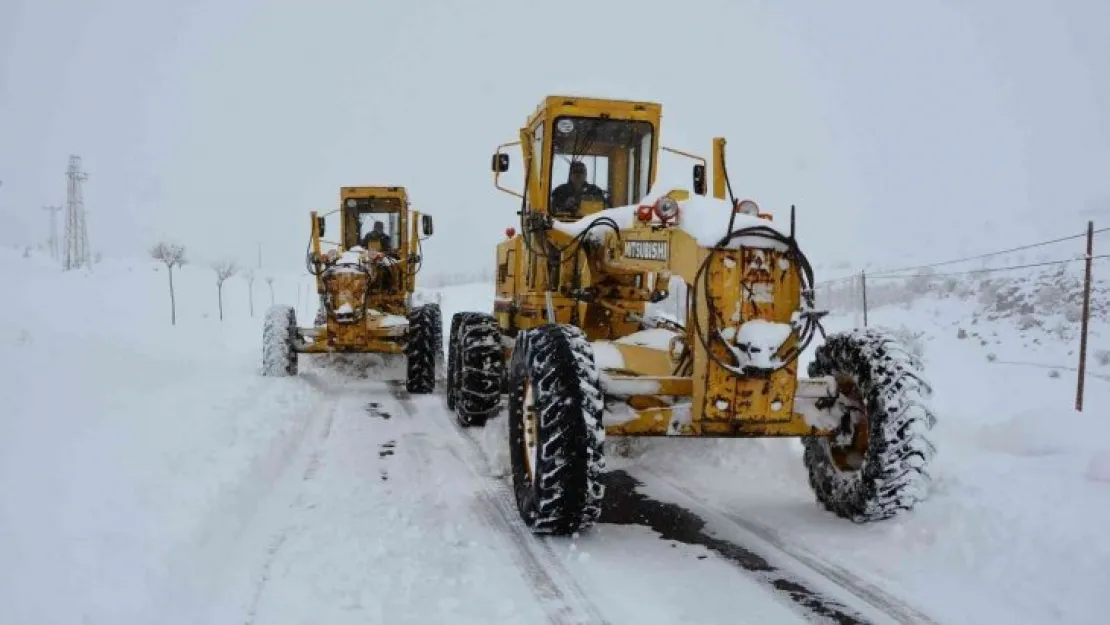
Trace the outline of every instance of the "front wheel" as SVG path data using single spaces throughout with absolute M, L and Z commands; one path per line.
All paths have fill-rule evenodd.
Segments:
M 298 355 L 295 349 L 295 343 L 298 337 L 295 312 L 292 306 L 277 305 L 270 308 L 265 317 L 263 331 L 263 345 L 262 372 L 264 376 L 281 377 L 296 375 L 298 370 Z
M 519 333 L 514 350 L 509 375 L 509 418 L 510 450 L 515 496 L 521 517 L 533 533 L 567 535 L 588 529 L 600 515 L 604 489 L 599 477 L 604 467 L 602 414 L 603 406 L 598 373 L 590 345 L 580 328 L 550 324 Z
M 831 335 L 826 343 L 818 348 L 808 372 L 811 377 L 832 376 L 836 378 L 840 394 L 838 403 L 846 409 L 844 421 L 831 437 L 810 437 L 803 439 L 805 463 L 816 499 L 830 512 L 860 524 L 887 519 L 909 510 L 926 498 L 929 484 L 928 467 L 936 451 L 927 435 L 937 420 L 927 403 L 932 391 L 922 377 L 922 364 L 912 351 L 891 333 L 875 328 L 867 328 Z

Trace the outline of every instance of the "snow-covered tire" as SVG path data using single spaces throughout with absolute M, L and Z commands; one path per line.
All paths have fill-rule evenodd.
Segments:
M 605 436 L 602 420 L 603 405 L 598 372 L 588 340 L 580 329 L 572 326 L 549 324 L 519 333 L 515 345 L 510 368 L 509 418 L 510 450 L 515 497 L 521 517 L 533 533 L 567 535 L 588 529 L 600 516 L 604 487 L 599 478 L 605 464 L 603 449 Z
M 889 331 L 876 328 L 865 328 L 832 335 L 818 348 L 808 370 L 810 377 L 834 375 L 849 405 L 856 407 L 832 437 L 807 437 L 803 439 L 805 463 L 816 499 L 830 512 L 857 523 L 864 523 L 887 519 L 909 510 L 926 498 L 930 480 L 928 468 L 936 449 L 927 437 L 937 419 L 927 403 L 932 391 L 922 375 L 922 363 L 912 350 Z
M 487 420 L 498 413 L 501 407 L 501 381 L 503 376 L 504 362 L 500 330 L 496 318 L 489 314 L 469 312 L 456 314 L 453 318 L 448 377 L 449 406 L 455 411 L 458 423 L 463 427 L 484 426 Z
M 264 320 L 262 370 L 263 376 L 280 377 L 297 375 L 298 367 L 298 355 L 294 347 L 298 335 L 297 331 L 295 311 L 291 306 L 277 305 L 269 309 Z
M 405 349 L 407 374 L 406 387 L 409 393 L 424 394 L 433 392 L 435 383 L 436 351 L 443 349 L 435 344 L 441 336 L 441 313 L 438 304 L 431 303 L 412 308 L 408 316 L 408 331 Z
M 458 328 L 462 319 L 471 314 L 466 312 L 453 314 L 449 331 L 448 342 L 447 363 L 446 386 L 445 398 L 448 409 L 453 410 L 456 404 L 457 391 L 456 374 L 458 366 L 455 364 L 458 350 Z
M 437 311 L 436 317 L 436 323 L 433 328 L 434 362 L 434 379 L 437 381 L 444 379 L 446 372 L 445 365 L 443 333 L 441 309 L 439 303 L 431 304 L 435 306 Z

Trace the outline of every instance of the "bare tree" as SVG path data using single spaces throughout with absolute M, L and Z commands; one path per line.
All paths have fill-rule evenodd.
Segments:
M 254 312 L 253 305 L 253 285 L 256 278 L 255 271 L 252 269 L 248 269 L 243 275 L 248 284 L 249 296 L 249 308 L 251 317 L 253 317 Z
M 151 248 L 149 252 L 152 258 L 167 265 L 169 280 L 169 285 L 171 300 L 171 324 L 176 325 L 176 309 L 175 292 L 173 280 L 173 268 L 180 267 L 186 264 L 186 251 L 183 245 L 165 242 L 159 242 Z
M 271 296 L 271 304 L 273 307 L 275 300 L 273 286 L 274 276 L 266 276 L 265 280 L 269 288 Z
M 216 276 L 218 291 L 219 317 L 221 321 L 223 320 L 222 297 L 222 287 L 225 281 L 235 274 L 238 270 L 237 264 L 233 261 L 227 260 L 216 262 L 213 266 Z

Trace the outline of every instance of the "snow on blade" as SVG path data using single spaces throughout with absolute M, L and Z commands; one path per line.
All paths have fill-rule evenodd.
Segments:
M 663 328 L 651 328 L 653 329 L 642 330 L 617 339 L 613 342 L 618 343 L 649 347 L 654 349 L 665 350 L 669 349 L 671 339 L 680 334 Z
M 623 357 L 619 350 L 611 345 L 608 341 L 601 340 L 592 342 L 591 345 L 597 369 L 624 369 L 624 364 Z
M 408 324 L 408 318 L 396 315 L 384 315 L 380 322 L 380 326 L 384 328 L 396 327 Z
M 650 379 L 639 379 L 634 376 L 625 377 L 620 379 L 615 379 L 603 371 L 599 372 L 601 384 L 604 390 L 608 394 L 621 396 L 642 395 L 648 395 L 658 393 L 660 388 L 658 381 Z

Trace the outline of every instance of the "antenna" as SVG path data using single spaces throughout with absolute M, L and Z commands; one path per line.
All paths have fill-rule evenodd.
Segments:
M 66 173 L 67 179 L 67 198 L 65 232 L 66 247 L 63 265 L 64 270 L 75 269 L 89 264 L 87 228 L 82 189 L 82 182 L 88 179 L 88 175 L 81 171 L 81 156 L 71 155 Z

